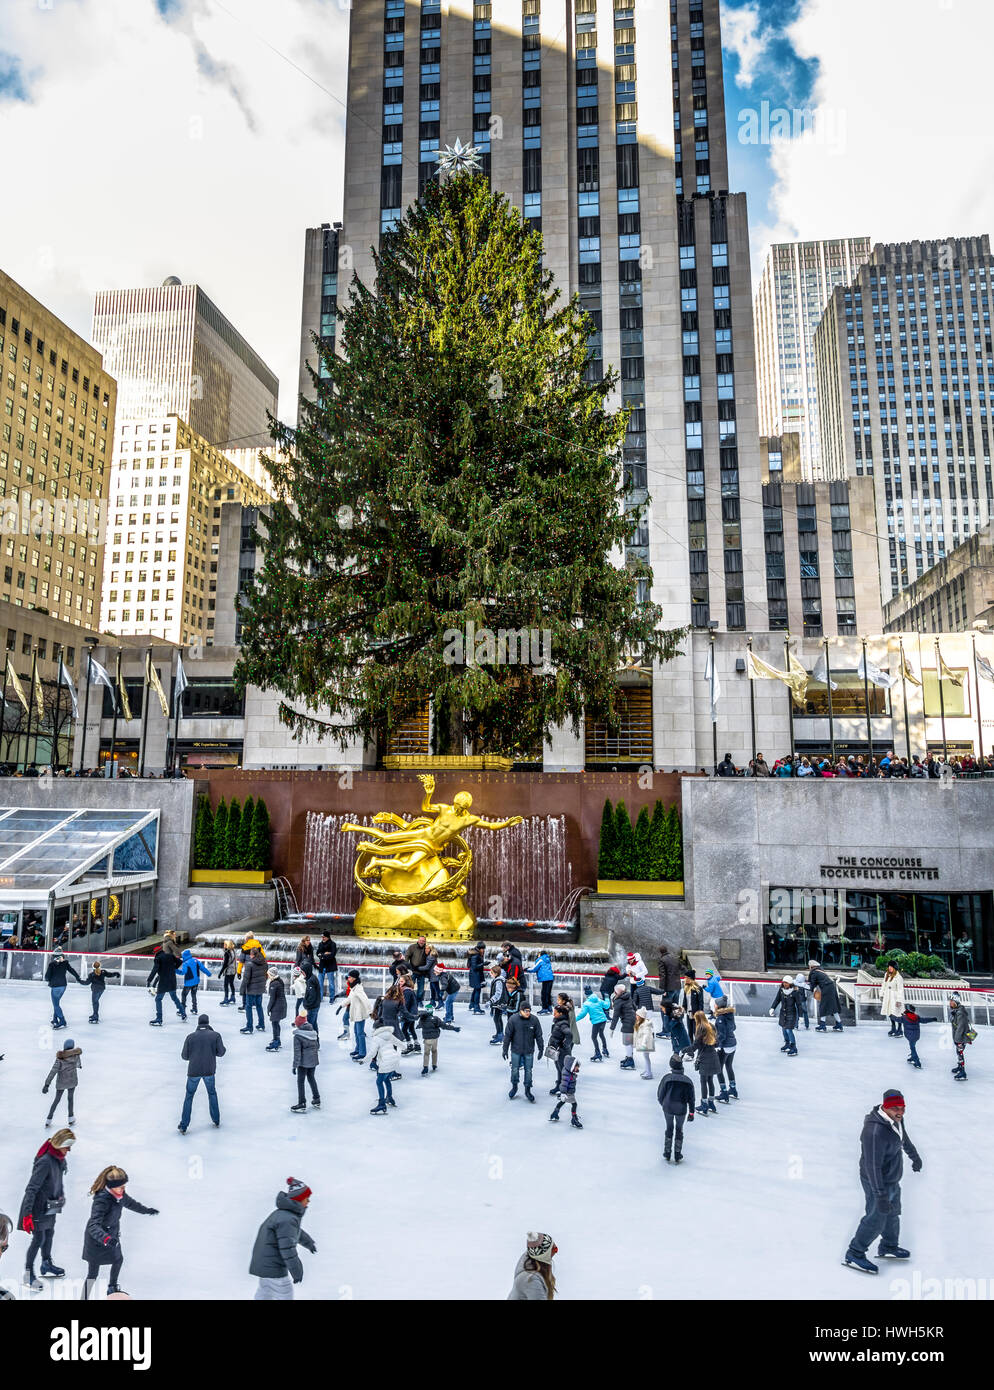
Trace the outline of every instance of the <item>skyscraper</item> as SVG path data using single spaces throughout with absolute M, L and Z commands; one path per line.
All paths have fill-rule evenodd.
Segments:
M 653 570 L 652 598 L 661 605 L 666 626 L 766 627 L 761 488 L 746 197 L 729 193 L 718 0 L 674 0 L 667 6 L 638 5 L 629 0 L 492 0 L 362 0 L 352 9 L 343 246 L 363 280 L 372 280 L 371 249 L 434 175 L 440 146 L 471 138 L 482 152 L 484 171 L 543 234 L 546 263 L 565 293 L 577 293 L 593 324 L 588 372 L 596 380 L 609 364 L 621 372 L 617 401 L 632 410 L 623 458 L 630 496 L 652 501 L 645 521 L 633 530 L 627 554 L 649 560 Z M 678 658 L 652 679 L 635 677 L 625 691 L 631 716 L 622 754 L 612 742 L 612 761 L 680 762 L 687 743 L 693 682 L 688 658 Z M 598 743 L 587 728 L 587 762 Z M 667 54 L 671 76 L 658 79 Z
M 869 475 L 874 478 L 882 592 L 885 603 L 990 520 L 992 504 L 991 439 L 994 432 L 994 348 L 991 325 L 994 267 L 988 235 L 876 246 L 849 286 L 836 288 L 815 338 L 823 462 L 829 477 Z
M 312 336 L 318 337 L 323 346 L 334 348 L 336 331 L 336 314 L 338 289 L 339 233 L 341 223 L 306 229 L 302 302 L 300 363 L 298 389 L 300 395 L 310 399 L 314 392 L 307 366 L 317 370 L 318 364 Z
M 870 255 L 870 238 L 855 238 L 773 244 L 768 253 L 754 305 L 760 431 L 765 436 L 779 436 L 794 432 L 799 433 L 802 476 L 807 480 L 817 480 L 831 476 L 823 470 L 818 419 L 818 400 L 814 356 L 814 335 L 835 286 L 849 284 Z
M 183 284 L 172 276 L 157 288 L 99 291 L 95 298 L 92 339 L 104 356 L 105 367 L 118 381 L 118 421 L 158 418 L 175 413 L 197 433 L 217 447 L 247 447 L 270 442 L 266 412 L 277 413 L 278 380 L 252 348 L 196 284 Z

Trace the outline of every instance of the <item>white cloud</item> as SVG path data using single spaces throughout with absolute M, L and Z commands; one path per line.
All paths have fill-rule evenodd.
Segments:
M 281 416 L 295 419 L 304 228 L 341 217 L 349 9 L 319 0 L 225 0 L 225 9 L 196 0 L 172 23 L 163 22 L 151 0 L 60 0 L 50 10 L 26 4 L 5 7 L 2 47 L 20 58 L 31 100 L 2 104 L 4 174 L 8 190 L 20 190 L 18 204 L 8 201 L 1 252 L 3 268 L 84 337 L 88 335 L 96 289 L 160 283 L 169 273 L 200 284 L 280 378 Z
M 734 54 L 738 59 L 737 84 L 741 87 L 749 87 L 756 77 L 758 65 L 765 52 L 766 43 L 759 33 L 759 12 L 757 6 L 747 5 L 739 8 L 725 8 L 722 14 L 722 46 L 726 51 Z
M 985 233 L 994 225 L 994 185 L 990 179 L 991 149 L 989 118 L 991 20 L 989 9 L 979 0 L 806 0 L 788 35 L 800 57 L 818 59 L 819 70 L 812 101 L 822 128 L 773 146 L 775 226 L 755 229 L 757 249 L 770 241 L 868 234 L 877 242 Z

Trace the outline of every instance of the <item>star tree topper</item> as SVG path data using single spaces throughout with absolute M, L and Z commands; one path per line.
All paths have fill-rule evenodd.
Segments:
M 440 173 L 455 174 L 461 172 L 479 173 L 481 166 L 481 150 L 472 144 L 463 144 L 458 137 L 453 145 L 447 146 L 440 152 L 437 163 Z

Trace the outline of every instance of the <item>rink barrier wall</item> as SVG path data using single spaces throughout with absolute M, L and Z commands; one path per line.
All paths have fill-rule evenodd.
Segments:
M 109 952 L 88 954 L 64 952 L 64 957 L 82 975 L 87 974 L 95 961 L 114 963 L 108 967 L 121 971 L 119 980 L 108 980 L 107 989 L 117 986 L 145 987 L 153 957 Z M 781 980 L 751 980 L 722 977 L 722 985 L 740 1017 L 766 1017 Z M 10 949 L 0 952 L 0 980 L 41 983 L 53 953 Z M 576 1002 L 582 1003 L 586 988 L 596 993 L 604 972 L 598 971 L 565 971 L 556 975 L 552 990 L 569 994 Z M 960 987 L 958 991 L 965 999 L 973 1026 L 991 1026 L 994 1007 L 994 992 L 988 987 Z M 357 970 L 365 982 L 370 980 L 376 993 L 383 993 L 391 982 L 388 967 L 361 962 L 339 961 L 336 989 L 344 984 L 342 972 Z M 916 985 L 915 991 L 936 993 L 934 1003 L 923 1002 L 921 1007 L 949 1022 L 949 985 Z M 882 1022 L 878 1001 L 857 1002 L 852 1023 Z M 198 985 L 198 993 L 207 996 L 224 991 L 221 979 L 216 973 Z M 538 1008 L 541 986 L 529 973 L 527 980 L 530 1001 Z M 199 952 L 195 956 L 209 967 L 219 965 L 223 957 Z M 294 962 L 271 955 L 268 962 L 289 972 Z M 449 972 L 457 976 L 469 975 L 466 967 L 451 967 Z M 815 1019 L 817 1004 L 809 996 L 808 1003 L 811 1020 Z M 868 983 L 854 988 L 879 992 L 879 985 Z M 469 986 L 464 985 L 456 999 L 464 1003 Z M 70 979 L 69 1000 L 76 982 Z M 659 977 L 647 976 L 654 983 Z

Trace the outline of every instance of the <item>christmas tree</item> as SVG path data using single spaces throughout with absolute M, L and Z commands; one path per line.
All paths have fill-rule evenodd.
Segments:
M 233 867 L 243 870 L 249 868 L 251 835 L 255 804 L 253 798 L 249 795 L 242 809 L 237 848 L 237 861 Z
M 270 825 L 268 809 L 264 800 L 261 797 L 256 801 L 253 816 L 249 848 L 249 858 L 245 867 L 252 870 L 261 871 L 269 869 L 271 864 Z
M 319 348 L 322 371 L 311 375 L 316 399 L 301 401 L 298 428 L 273 424 L 278 455 L 269 465 L 276 496 L 259 537 L 266 559 L 242 605 L 242 645 L 235 681 L 281 692 L 280 717 L 296 738 L 321 731 L 344 747 L 354 738 L 382 741 L 430 697 L 437 715 L 437 752 L 462 752 L 465 738 L 484 751 L 511 754 L 534 750 L 553 724 L 577 725 L 583 714 L 614 722 L 617 669 L 634 653 L 643 661 L 672 657 L 680 634 L 660 630 L 661 609 L 637 599 L 638 580 L 650 578 L 645 564 L 613 565 L 643 512 L 624 498 L 621 457 L 627 414 L 607 408 L 617 374 L 585 380 L 590 324 L 576 300 L 563 303 L 542 263 L 542 238 L 483 176 L 463 171 L 429 186 L 375 253 L 375 287 L 353 280 L 347 306 L 339 308 L 341 354 Z
M 227 845 L 226 832 L 228 816 L 227 806 L 222 796 L 214 816 L 212 856 L 210 866 L 214 870 L 223 870 L 227 868 L 226 857 Z
M 615 817 L 610 799 L 606 799 L 603 808 L 599 845 L 598 877 L 605 880 L 618 878 L 616 846 Z
M 208 796 L 199 796 L 195 825 L 194 848 L 194 864 L 197 869 L 208 869 L 212 867 L 213 851 L 213 828 L 214 820 Z
M 240 868 L 239 859 L 239 843 L 242 815 L 241 807 L 237 798 L 233 798 L 229 807 L 225 835 L 224 863 L 222 867 L 228 870 L 236 870 Z

